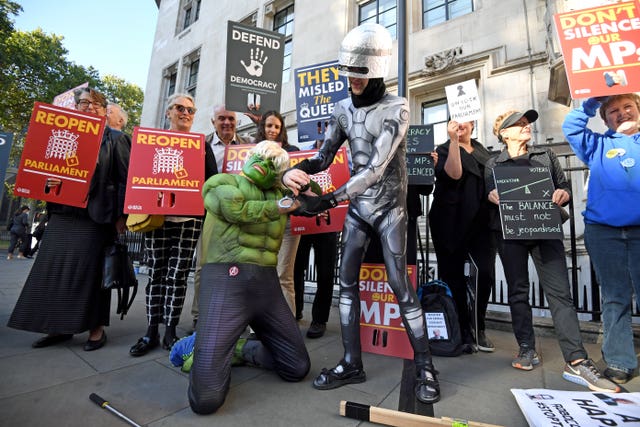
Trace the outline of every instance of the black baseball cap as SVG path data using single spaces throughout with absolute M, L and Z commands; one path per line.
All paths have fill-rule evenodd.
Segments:
M 513 125 L 517 122 L 523 117 L 528 118 L 526 119 L 531 123 L 535 122 L 539 116 L 538 112 L 534 110 L 528 110 L 523 113 L 519 112 L 515 112 L 510 115 L 506 118 L 505 118 L 500 126 L 499 130 L 504 129 Z

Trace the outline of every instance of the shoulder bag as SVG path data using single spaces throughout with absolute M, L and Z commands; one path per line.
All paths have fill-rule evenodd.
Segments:
M 158 228 L 162 226 L 164 222 L 164 215 L 135 214 L 129 214 L 127 218 L 126 225 L 129 231 L 136 232 L 148 232 Z
M 138 283 L 132 262 L 128 252 L 128 248 L 126 244 L 116 240 L 113 244 L 109 245 L 105 248 L 102 287 L 105 290 L 117 290 L 118 299 L 117 302 L 117 312 L 122 320 L 130 308 L 137 293 Z

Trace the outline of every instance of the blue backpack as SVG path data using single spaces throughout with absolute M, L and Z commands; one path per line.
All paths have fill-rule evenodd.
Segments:
M 422 307 L 425 314 L 426 321 L 431 353 L 437 356 L 444 356 L 453 357 L 461 355 L 463 351 L 463 344 L 457 311 L 451 292 L 448 286 L 445 282 L 438 280 L 434 280 L 420 286 L 418 292 Z

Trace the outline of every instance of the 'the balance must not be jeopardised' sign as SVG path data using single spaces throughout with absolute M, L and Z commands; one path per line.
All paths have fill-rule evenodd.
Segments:
M 553 239 L 563 239 L 562 221 L 559 208 L 551 199 L 554 191 L 553 183 L 548 167 L 539 167 L 518 166 L 514 167 L 495 167 L 494 172 L 494 177 L 500 200 L 499 206 L 504 240 Z

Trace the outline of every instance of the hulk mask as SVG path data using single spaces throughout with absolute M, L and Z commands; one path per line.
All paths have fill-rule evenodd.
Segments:
M 276 182 L 277 174 L 276 169 L 271 159 L 265 159 L 261 156 L 257 154 L 252 154 L 245 162 L 242 170 L 243 174 L 256 184 L 259 187 L 264 190 L 272 188 Z

